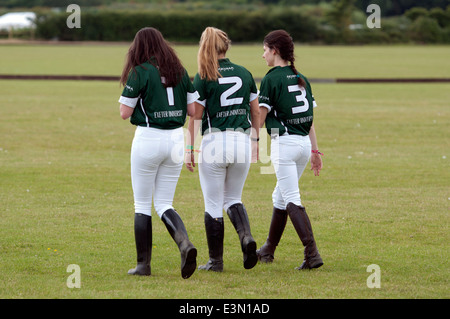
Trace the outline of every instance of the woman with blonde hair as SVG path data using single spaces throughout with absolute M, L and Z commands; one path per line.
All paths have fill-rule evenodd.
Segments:
M 255 82 L 250 72 L 242 66 L 233 63 L 225 57 L 231 42 L 225 32 L 216 28 L 208 27 L 204 31 L 201 37 L 198 55 L 198 72 L 194 79 L 194 87 L 201 96 L 195 104 L 194 114 L 190 118 L 188 127 L 190 135 L 185 161 L 188 169 L 192 172 L 195 166 L 193 147 L 198 128 L 196 124 L 201 121 L 201 132 L 203 136 L 199 158 L 199 172 L 200 182 L 204 198 L 205 210 L 204 219 L 209 252 L 209 260 L 206 265 L 201 265 L 199 269 L 215 271 L 219 272 L 223 271 L 223 251 L 224 231 L 223 210 L 225 210 L 238 234 L 243 254 L 243 264 L 245 269 L 252 269 L 257 262 L 256 249 L 256 243 L 251 234 L 249 219 L 245 208 L 241 200 L 242 192 L 251 162 L 257 160 L 257 146 L 259 130 L 259 112 L 258 93 Z

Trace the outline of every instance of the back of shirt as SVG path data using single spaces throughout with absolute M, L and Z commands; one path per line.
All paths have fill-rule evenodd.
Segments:
M 270 70 L 263 79 L 261 83 L 259 100 L 260 106 L 268 108 L 268 112 L 265 123 L 269 134 L 277 134 L 281 135 L 285 134 L 308 135 L 313 122 L 313 109 L 316 105 L 309 82 L 303 75 L 299 75 L 306 81 L 306 87 L 299 87 L 297 76 L 288 65 L 285 67 L 275 67 Z
M 119 100 L 119 102 L 135 109 L 130 120 L 132 124 L 139 126 L 153 127 L 160 129 L 173 129 L 178 128 L 184 125 L 186 119 L 187 109 L 187 104 L 194 102 L 198 96 L 186 71 L 181 81 L 174 87 L 165 87 L 164 84 L 165 79 L 160 77 L 160 73 L 156 67 L 147 62 L 134 68 L 137 71 L 131 71 L 126 85 Z
M 208 133 L 212 131 L 224 131 L 228 129 L 241 129 L 245 130 L 251 127 L 250 108 L 249 102 L 257 98 L 257 90 L 255 82 L 250 72 L 243 67 L 230 62 L 230 59 L 219 59 L 219 71 L 222 76 L 216 81 L 210 81 L 203 79 L 197 73 L 194 79 L 194 86 L 200 95 L 198 102 L 205 107 L 202 120 L 202 134 Z

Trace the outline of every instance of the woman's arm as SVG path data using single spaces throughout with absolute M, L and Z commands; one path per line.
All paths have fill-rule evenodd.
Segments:
M 193 103 L 191 103 L 187 105 L 187 115 L 190 117 L 194 115 L 195 113 L 195 102 Z
M 260 107 L 260 128 L 262 128 L 264 124 L 268 113 L 268 109 L 265 107 Z
M 250 110 L 252 122 L 251 134 L 252 156 L 252 163 L 256 163 L 258 161 L 259 157 L 259 146 L 258 142 L 259 138 L 260 120 L 260 109 L 258 100 L 257 98 L 250 102 Z
M 321 155 L 318 151 L 318 146 L 316 134 L 314 124 L 312 124 L 309 134 L 310 142 L 311 140 L 312 151 L 316 151 L 317 152 L 312 152 L 311 157 L 311 170 L 313 170 L 315 176 L 319 176 L 320 171 L 322 168 L 322 164 L 323 166 Z
M 120 115 L 124 121 L 129 118 L 130 118 L 134 111 L 134 108 L 128 106 L 124 104 L 120 104 Z
M 200 127 L 201 121 L 203 114 L 204 108 L 200 103 L 195 102 L 188 105 L 187 107 L 194 111 L 189 118 L 188 128 L 188 132 L 186 138 L 186 145 L 193 148 L 194 143 Z M 194 150 L 187 149 L 185 153 L 185 161 L 186 167 L 189 171 L 193 172 L 195 167 Z

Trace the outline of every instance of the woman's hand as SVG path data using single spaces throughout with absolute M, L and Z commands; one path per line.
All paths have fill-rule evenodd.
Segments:
M 315 176 L 319 176 L 320 171 L 322 168 L 322 164 L 323 166 L 321 155 L 318 153 L 313 153 L 312 152 L 310 161 L 311 163 L 311 170 L 313 170 Z
M 194 151 L 186 151 L 185 154 L 185 163 L 186 167 L 189 171 L 194 172 L 195 162 L 194 155 Z

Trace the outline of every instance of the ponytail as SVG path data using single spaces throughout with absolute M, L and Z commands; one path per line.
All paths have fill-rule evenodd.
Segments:
M 290 61 L 290 66 L 292 70 L 297 77 L 298 83 L 298 84 L 300 87 L 304 87 L 306 86 L 306 82 L 305 81 L 300 74 L 301 73 L 297 71 L 294 64 L 294 61 Z
M 206 79 L 210 81 L 216 81 L 220 77 L 222 77 L 218 69 L 219 67 L 218 56 L 226 53 L 228 49 L 231 42 L 225 32 L 216 28 L 211 27 L 207 27 L 202 34 L 200 41 L 198 55 L 197 59 L 198 61 L 198 72 L 201 79 Z

